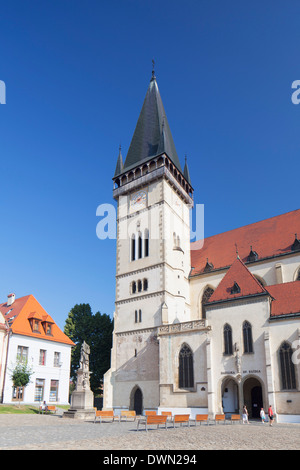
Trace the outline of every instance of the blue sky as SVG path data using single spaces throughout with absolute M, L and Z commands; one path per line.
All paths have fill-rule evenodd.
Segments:
M 6 105 L 0 105 L 1 241 L 0 301 L 4 302 L 11 291 L 18 297 L 32 293 L 62 329 L 69 311 L 76 303 L 90 303 L 94 312 L 113 314 L 115 289 L 115 240 L 100 241 L 96 235 L 98 204 L 112 203 L 112 180 L 120 143 L 125 158 L 151 76 L 153 57 L 158 84 L 181 164 L 187 154 L 196 203 L 205 204 L 205 237 L 299 208 L 299 150 L 300 106 L 291 103 L 292 81 L 299 80 L 300 1 L 256 0 L 114 0 L 108 1 L 83 0 L 19 1 L 1 2 L 0 31 L 0 79 L 6 83 Z

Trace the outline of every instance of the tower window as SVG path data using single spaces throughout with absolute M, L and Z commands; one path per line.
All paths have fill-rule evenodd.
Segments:
M 144 242 L 144 256 L 147 257 L 149 256 L 149 232 L 147 228 L 145 231 L 144 237 L 145 235 Z
M 134 261 L 135 259 L 135 246 L 136 244 L 135 239 L 135 235 L 132 235 L 131 242 L 131 261 Z
M 141 259 L 142 257 L 142 238 L 141 234 L 139 234 L 138 239 L 138 258 Z

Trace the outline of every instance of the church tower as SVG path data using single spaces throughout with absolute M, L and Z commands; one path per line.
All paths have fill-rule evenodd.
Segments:
M 104 407 L 118 409 L 134 409 L 140 414 L 144 408 L 157 408 L 160 402 L 159 351 L 158 328 L 165 325 L 190 321 L 190 307 L 189 276 L 191 268 L 190 257 L 190 210 L 193 204 L 193 190 L 186 161 L 183 172 L 181 167 L 159 91 L 155 75 L 153 70 L 151 79 L 126 158 L 124 162 L 120 150 L 113 179 L 114 184 L 113 195 L 118 204 L 117 221 L 116 291 L 113 344 L 111 360 L 111 368 L 105 376 Z

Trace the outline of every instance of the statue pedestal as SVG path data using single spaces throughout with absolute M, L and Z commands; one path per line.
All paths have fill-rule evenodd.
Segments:
M 76 390 L 72 392 L 71 401 L 71 405 L 68 411 L 64 412 L 63 417 L 79 419 L 94 419 L 95 411 L 93 406 L 94 398 L 92 390 L 82 390 L 80 391 Z
M 81 351 L 80 368 L 76 371 L 77 375 L 76 390 L 74 390 L 71 396 L 71 405 L 68 411 L 64 412 L 63 416 L 64 418 L 83 419 L 94 419 L 95 415 L 94 402 L 94 397 L 93 393 L 90 389 L 90 381 L 89 377 L 91 373 L 89 370 L 89 359 L 88 357 L 90 350 L 89 346 L 84 342 L 82 346 Z

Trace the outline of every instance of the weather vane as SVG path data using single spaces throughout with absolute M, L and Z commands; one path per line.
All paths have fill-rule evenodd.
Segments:
M 155 69 L 155 62 L 153 58 L 152 60 L 152 77 L 155 78 L 155 72 L 154 67 Z

